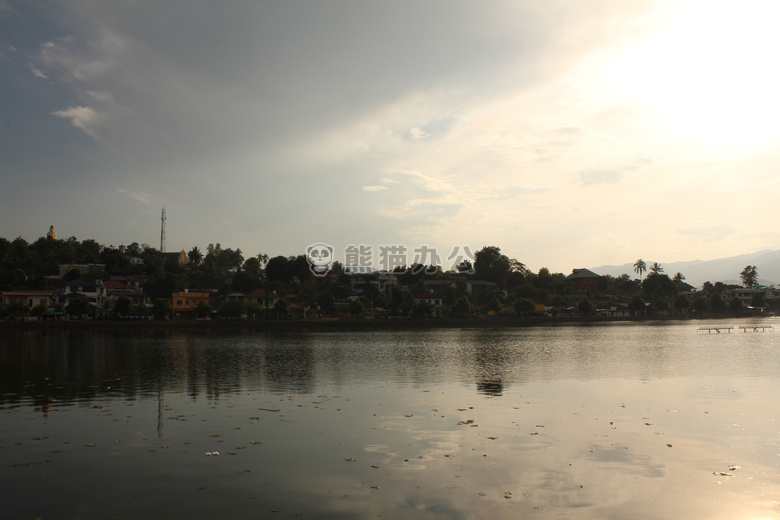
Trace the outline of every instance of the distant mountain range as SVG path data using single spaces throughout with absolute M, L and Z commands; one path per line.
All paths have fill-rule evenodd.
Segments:
M 707 281 L 714 283 L 719 281 L 724 283 L 741 285 L 740 273 L 748 265 L 756 265 L 760 285 L 776 285 L 780 279 L 780 250 L 764 250 L 758 252 L 725 258 L 706 261 L 699 260 L 671 263 L 658 262 L 663 269 L 664 273 L 672 277 L 678 272 L 682 273 L 685 278 L 685 282 L 699 289 Z M 637 278 L 633 263 L 616 266 L 604 266 L 589 268 L 592 272 L 603 275 L 619 276 L 623 274 L 628 274 L 633 278 Z M 649 268 L 656 260 L 644 259 Z

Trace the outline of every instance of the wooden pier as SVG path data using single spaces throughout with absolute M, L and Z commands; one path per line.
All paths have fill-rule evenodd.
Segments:
M 766 332 L 770 332 L 775 328 L 772 326 L 740 326 L 739 328 L 744 332 L 756 332 L 754 333 L 762 332 L 760 333 Z
M 697 329 L 698 333 L 716 334 L 729 333 L 736 327 L 730 326 L 713 326 L 709 327 L 700 327 Z M 749 326 L 739 326 L 739 330 L 745 332 L 758 333 L 769 332 L 773 331 L 774 327 L 765 325 L 751 325 Z
M 705 332 L 708 334 L 713 334 L 730 333 L 735 328 L 732 326 L 720 326 L 716 327 L 702 327 L 698 328 L 698 332 Z

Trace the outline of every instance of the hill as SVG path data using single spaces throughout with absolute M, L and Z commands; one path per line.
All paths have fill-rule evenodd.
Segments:
M 714 283 L 719 281 L 724 283 L 741 285 L 740 274 L 747 265 L 756 265 L 758 272 L 760 285 L 776 285 L 780 280 L 780 250 L 764 250 L 758 252 L 725 258 L 704 261 L 698 260 L 670 263 L 659 262 L 665 273 L 671 276 L 678 272 L 682 273 L 686 282 L 699 289 L 705 281 Z M 604 266 L 589 268 L 593 272 L 603 275 L 619 276 L 623 274 L 629 274 L 633 279 L 637 277 L 632 263 L 615 266 Z M 645 260 L 648 267 L 658 260 Z

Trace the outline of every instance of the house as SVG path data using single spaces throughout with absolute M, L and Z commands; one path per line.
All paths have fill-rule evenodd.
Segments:
M 597 312 L 600 316 L 612 318 L 628 317 L 633 316 L 634 312 L 630 310 L 626 304 L 622 303 L 617 303 L 617 304 L 608 306 L 608 307 L 602 309 L 598 309 Z
M 583 291 L 594 290 L 598 288 L 598 283 L 601 276 L 585 268 L 580 268 L 578 269 L 573 269 L 572 272 L 566 279 L 572 282 L 575 287 L 578 291 Z
M 426 292 L 419 295 L 414 298 L 414 304 L 416 305 L 420 303 L 426 303 L 430 304 L 433 308 L 431 312 L 431 317 L 442 317 L 444 305 L 443 304 L 443 297 L 434 293 L 430 292 Z
M 188 262 L 188 258 L 186 253 L 183 249 L 179 252 L 164 252 L 163 254 L 166 262 L 175 262 L 181 265 L 186 265 Z
M 2 292 L 2 303 L 5 305 L 10 305 L 15 302 L 22 302 L 29 310 L 39 305 L 46 305 L 47 307 L 54 302 L 54 291 L 32 290 L 19 290 L 15 291 L 6 291 Z
M 190 292 L 186 290 L 181 292 L 172 293 L 172 302 L 173 312 L 190 312 L 196 309 L 201 302 L 209 305 L 210 295 L 208 292 Z
M 275 291 L 271 291 L 268 295 L 268 307 L 266 307 L 266 288 L 260 288 L 244 295 L 243 299 L 251 301 L 259 305 L 264 308 L 273 308 L 279 298 L 279 296 Z
M 752 306 L 752 301 L 755 294 L 759 294 L 763 295 L 764 299 L 767 304 L 771 304 L 775 300 L 780 298 L 780 289 L 761 287 L 763 288 L 745 288 L 727 289 L 721 294 L 722 300 L 729 301 L 734 298 L 739 299 L 745 307 Z
M 106 294 L 106 289 L 101 281 L 92 282 L 81 278 L 65 283 L 61 295 L 61 303 L 66 303 L 72 298 L 78 296 L 85 296 L 94 307 L 103 308 Z

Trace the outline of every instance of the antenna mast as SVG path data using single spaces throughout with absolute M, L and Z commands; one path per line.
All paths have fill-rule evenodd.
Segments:
M 166 217 L 166 211 L 165 207 L 162 208 L 161 223 L 161 232 L 160 247 L 160 251 L 164 253 L 165 251 L 165 239 Z

